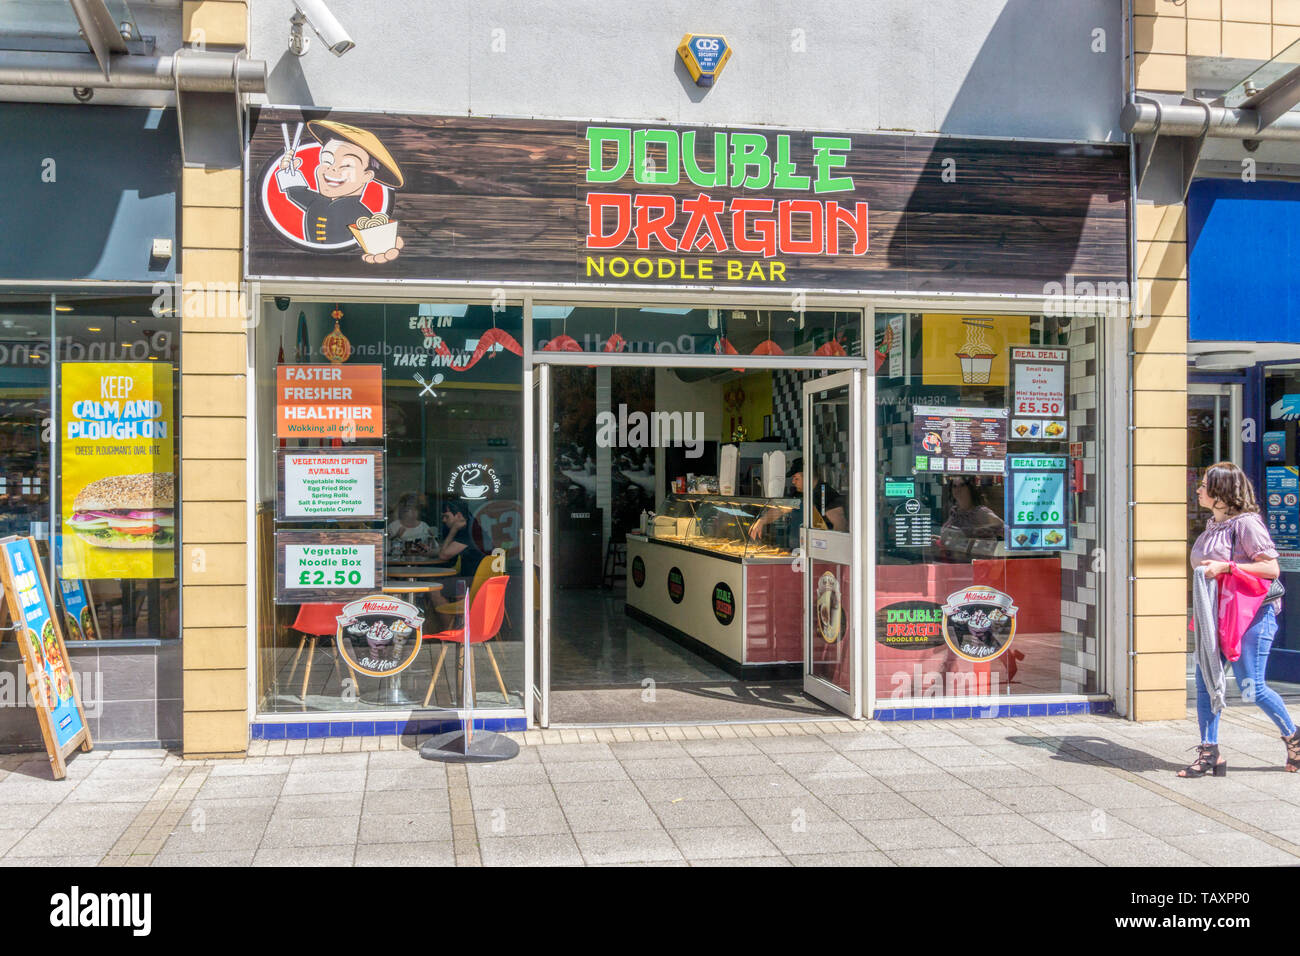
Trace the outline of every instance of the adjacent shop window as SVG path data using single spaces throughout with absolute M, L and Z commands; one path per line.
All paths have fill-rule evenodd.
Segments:
M 1264 481 L 1257 483 L 1261 507 L 1278 551 L 1283 583 L 1290 589 L 1300 589 L 1300 453 L 1296 442 L 1300 439 L 1296 420 L 1300 419 L 1300 368 L 1284 367 L 1265 368 L 1263 408 L 1268 422 L 1262 437 Z M 1286 612 L 1285 605 L 1274 647 L 1293 652 L 1300 649 L 1300 614 Z M 1238 447 L 1228 435 L 1219 441 L 1220 455 L 1214 460 L 1233 459 L 1226 449 L 1236 452 Z M 1282 679 L 1296 680 L 1296 668 L 1292 664 L 1288 672 L 1276 666 L 1270 667 L 1270 673 Z M 1277 659 L 1290 661 L 1291 655 L 1282 655 Z M 1206 512 L 1200 511 L 1202 530 Z
M 462 705 L 461 632 L 469 607 L 473 642 L 474 706 L 479 710 L 522 707 L 524 647 L 523 586 L 519 560 L 522 531 L 522 311 L 519 306 L 314 300 L 280 297 L 265 300 L 257 335 L 259 706 L 263 712 L 350 712 L 453 708 Z M 487 612 L 484 634 L 473 612 L 480 601 Z M 495 577 L 505 579 L 504 592 L 484 584 Z
M 154 298 L 45 295 L 0 297 L 0 400 L 4 412 L 0 426 L 0 535 L 33 536 L 61 610 L 67 640 L 162 639 L 179 638 L 179 585 L 176 563 L 179 518 L 176 499 L 180 415 L 177 400 L 179 345 L 175 315 L 155 313 Z
M 1100 544 L 1099 417 L 1103 383 L 1096 319 L 984 314 L 878 314 L 876 338 L 885 357 L 877 370 L 877 557 L 876 694 L 882 708 L 899 699 L 1041 694 L 1084 694 L 1098 691 L 1101 618 L 1095 557 Z

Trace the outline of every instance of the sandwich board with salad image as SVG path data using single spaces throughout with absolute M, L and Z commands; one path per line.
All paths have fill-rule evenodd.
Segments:
M 59 426 L 60 495 L 63 539 L 59 561 L 60 577 L 75 580 L 102 579 L 167 579 L 175 577 L 175 512 L 173 365 L 160 362 L 65 362 L 60 365 L 62 381 Z
M 68 658 L 62 628 L 54 610 L 55 606 L 33 537 L 11 537 L 0 539 L 0 577 L 4 592 L 4 632 L 16 636 L 24 666 L 27 683 L 55 780 L 66 777 L 66 759 L 75 749 L 90 750 L 94 747 Z

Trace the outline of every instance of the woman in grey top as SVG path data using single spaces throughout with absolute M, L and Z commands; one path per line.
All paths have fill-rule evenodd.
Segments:
M 1205 530 L 1197 539 L 1191 551 L 1191 566 L 1205 568 L 1206 577 L 1219 578 L 1233 566 L 1264 579 L 1276 579 L 1280 573 L 1277 551 L 1260 513 L 1252 484 L 1240 468 L 1229 461 L 1210 465 L 1197 489 L 1199 506 L 1212 511 Z M 1287 749 L 1286 771 L 1294 772 L 1300 769 L 1300 733 L 1279 695 L 1265 683 L 1266 662 L 1276 634 L 1280 599 L 1263 605 L 1242 638 L 1240 659 L 1230 664 L 1244 700 L 1254 700 L 1280 730 Z M 1219 715 L 1213 712 L 1206 683 L 1199 666 L 1196 670 L 1197 710 L 1201 741 L 1196 762 L 1179 772 L 1179 776 L 1226 775 L 1226 761 L 1219 757 L 1218 739 Z

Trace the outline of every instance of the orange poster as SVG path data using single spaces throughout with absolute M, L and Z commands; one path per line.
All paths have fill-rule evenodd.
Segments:
M 276 399 L 277 415 L 277 438 L 340 438 L 348 441 L 383 438 L 382 365 L 336 365 L 277 365 Z

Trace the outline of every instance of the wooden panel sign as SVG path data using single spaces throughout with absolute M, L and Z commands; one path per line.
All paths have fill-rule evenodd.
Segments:
M 335 449 L 281 449 L 277 453 L 277 520 L 283 522 L 319 522 L 323 520 L 379 521 L 385 518 L 384 484 L 384 452 L 378 449 L 362 448 L 346 451 Z
M 718 289 L 881 291 L 1051 295 L 1127 281 L 1129 165 L 1127 146 L 836 132 L 554 121 L 253 108 L 249 151 L 247 272 L 250 278 L 304 278 L 497 283 L 522 282 Z
M 275 535 L 276 547 L 276 603 L 287 604 L 344 602 L 368 594 L 382 587 L 384 578 L 384 531 L 277 531 Z
M 383 404 L 382 365 L 353 365 L 316 364 L 312 365 L 278 365 L 276 373 L 277 438 L 337 438 L 349 441 L 382 439 L 383 435 Z
M 3 581 L 7 625 L 16 636 L 24 665 L 27 682 L 55 780 L 66 777 L 66 758 L 74 749 L 92 750 L 92 741 L 68 659 L 63 633 L 42 565 L 38 559 L 35 539 L 28 537 L 11 537 L 0 540 L 0 577 Z

